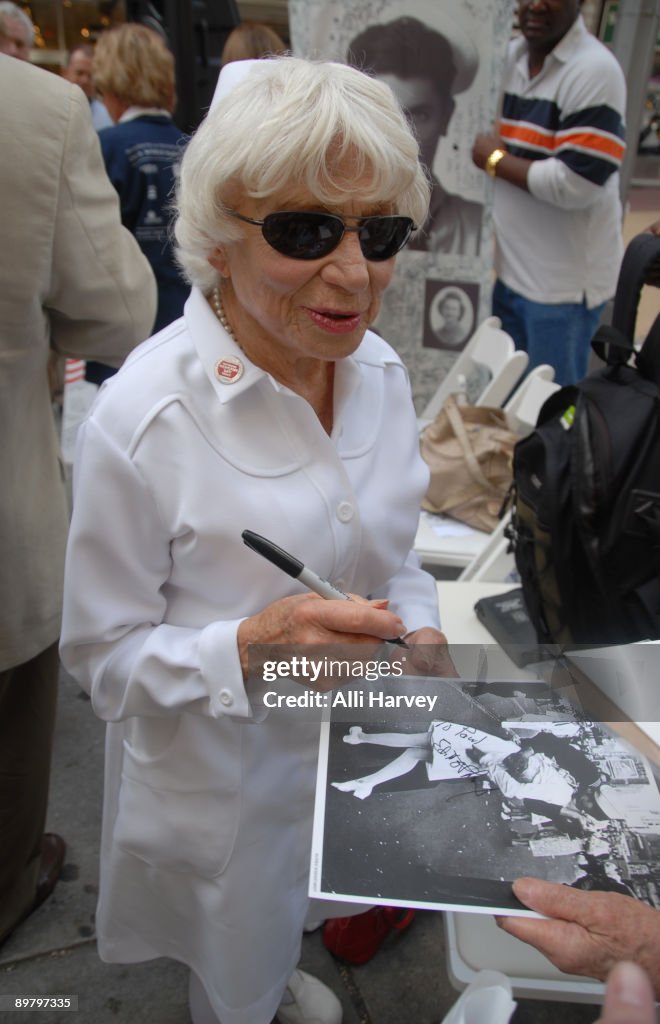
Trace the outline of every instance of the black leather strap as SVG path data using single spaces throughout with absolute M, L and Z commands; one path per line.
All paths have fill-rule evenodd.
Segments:
M 633 349 L 637 313 L 641 292 L 646 277 L 652 265 L 660 259 L 660 237 L 648 232 L 643 232 L 633 238 L 626 248 L 619 273 L 614 303 L 611 328 L 606 326 L 599 328 L 592 341 L 592 347 L 598 356 L 608 364 L 613 365 L 627 362 Z M 650 375 L 655 379 L 655 374 Z

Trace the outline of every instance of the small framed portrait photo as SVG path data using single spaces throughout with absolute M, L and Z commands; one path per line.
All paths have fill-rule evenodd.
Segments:
M 423 347 L 460 352 L 474 331 L 479 289 L 478 284 L 463 282 L 435 281 L 429 280 L 426 285 L 426 310 Z

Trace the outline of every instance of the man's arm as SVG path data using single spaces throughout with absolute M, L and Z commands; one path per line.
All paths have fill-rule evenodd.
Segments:
M 479 764 L 485 768 L 489 777 L 498 787 L 505 797 L 522 801 L 529 795 L 530 785 L 514 779 L 501 764 L 501 758 L 493 754 L 483 754 L 477 758 Z M 538 795 L 535 790 L 534 795 Z
M 473 148 L 473 162 L 481 169 L 488 169 L 488 160 L 497 149 L 505 153 L 490 170 L 492 175 L 529 192 L 539 199 L 564 209 L 577 209 L 589 206 L 597 200 L 606 181 L 620 167 L 625 150 L 623 125 L 626 100 L 625 80 L 619 64 L 605 51 L 597 56 L 592 54 L 589 61 L 573 61 L 564 78 L 554 102 L 560 120 L 555 124 L 551 118 L 546 124 L 537 112 L 551 109 L 551 103 L 529 109 L 524 98 L 505 92 L 499 135 L 493 132 L 477 136 Z
M 52 248 L 52 273 L 50 287 L 44 303 L 50 317 L 52 346 L 65 355 L 85 359 L 94 359 L 117 367 L 134 346 L 149 335 L 155 318 L 157 295 L 154 274 L 132 235 L 121 225 L 118 197 L 106 174 L 96 133 L 92 126 L 85 95 L 76 87 L 67 98 L 70 105 L 60 178 Z
M 553 806 L 556 812 L 558 804 L 550 805 L 546 798 L 553 793 L 552 785 L 547 782 L 540 783 L 516 780 L 505 768 L 500 757 L 493 754 L 485 754 L 478 759 L 480 764 L 485 768 L 491 781 L 495 783 L 506 798 L 520 801 L 527 805 L 530 811 L 534 809 L 539 813 L 544 813 L 548 807 Z
M 517 917 L 499 917 L 496 922 L 504 931 L 536 948 L 562 971 L 604 980 L 613 966 L 620 960 L 632 960 L 648 972 L 657 998 L 660 998 L 660 911 L 639 900 L 617 893 L 579 890 L 559 884 L 531 878 L 522 878 L 514 882 L 513 889 L 515 895 L 524 905 L 549 918 L 545 920 Z
M 480 170 L 485 170 L 488 159 L 494 153 L 499 151 L 503 153 L 496 166 L 493 175 L 509 182 L 522 190 L 529 191 L 527 180 L 529 168 L 533 161 L 508 153 L 506 144 L 500 136 L 494 133 L 483 133 L 476 136 L 473 146 L 472 157 L 474 163 Z

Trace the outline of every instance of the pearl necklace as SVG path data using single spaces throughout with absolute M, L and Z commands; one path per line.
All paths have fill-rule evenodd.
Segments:
M 227 333 L 242 351 L 242 348 L 235 335 L 228 321 L 223 305 L 219 288 L 215 286 L 211 294 L 211 300 L 214 311 L 219 321 Z

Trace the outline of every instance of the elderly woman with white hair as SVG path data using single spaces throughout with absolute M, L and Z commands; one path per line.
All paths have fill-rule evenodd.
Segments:
M 75 496 L 67 563 L 62 655 L 66 667 L 91 695 L 95 712 L 108 722 L 98 932 L 100 956 L 107 961 L 133 962 L 166 955 L 191 967 L 190 1009 L 195 1023 L 269 1024 L 274 1014 L 282 1024 L 338 1024 L 342 1006 L 329 989 L 297 968 L 305 915 L 319 722 L 265 707 L 258 673 L 248 671 L 249 645 L 284 644 L 282 657 L 304 645 L 351 645 L 359 660 L 366 647 L 403 636 L 411 651 L 390 647 L 400 657 L 434 659 L 438 675 L 452 670 L 439 626 L 434 583 L 410 554 L 426 480 L 405 368 L 390 346 L 368 330 L 392 275 L 396 255 L 427 211 L 429 186 L 405 117 L 388 87 L 347 66 L 283 57 L 229 65 L 221 74 L 219 97 L 184 153 L 178 194 L 176 232 L 180 262 L 193 286 L 183 317 L 138 348 L 100 394 L 82 430 L 75 468 Z M 241 543 L 244 528 L 264 534 L 353 596 L 353 600 L 323 600 Z

